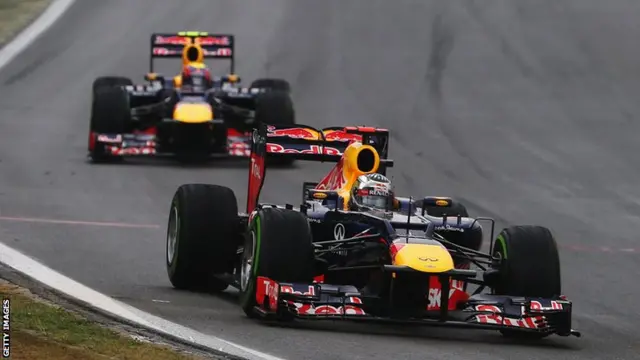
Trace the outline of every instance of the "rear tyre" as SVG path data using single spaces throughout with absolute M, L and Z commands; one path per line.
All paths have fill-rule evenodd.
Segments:
M 259 94 L 256 100 L 256 106 L 255 119 L 256 123 L 261 124 L 296 125 L 295 112 L 292 99 L 287 92 L 279 91 L 272 91 Z M 268 159 L 268 165 L 285 166 L 290 166 L 294 163 L 294 159 L 280 158 L 278 159 Z
M 273 91 L 259 94 L 256 99 L 256 122 L 267 124 L 272 124 L 295 125 L 295 112 L 292 99 L 288 93 L 281 91 Z
M 246 238 L 240 267 L 241 281 L 241 306 L 247 316 L 252 318 L 256 316 L 254 309 L 257 303 L 256 298 L 257 277 L 262 276 L 278 282 L 289 282 L 312 283 L 315 269 L 314 254 L 311 231 L 306 217 L 301 213 L 291 210 L 272 208 L 262 208 L 253 218 L 249 226 L 249 233 Z
M 494 294 L 528 297 L 553 298 L 561 295 L 561 277 L 559 256 L 556 241 L 548 228 L 537 226 L 512 226 L 504 229 L 497 237 L 492 251 L 492 255 L 502 260 L 498 270 L 498 278 L 494 287 Z M 525 333 L 509 330 L 501 330 L 502 334 L 507 337 L 540 338 L 547 336 L 547 334 Z
M 291 86 L 289 82 L 283 79 L 264 78 L 262 79 L 257 79 L 252 82 L 250 86 L 252 88 L 264 88 L 272 90 L 287 92 L 287 93 L 291 92 Z
M 93 82 L 92 89 L 94 94 L 99 90 L 105 88 L 125 86 L 129 86 L 133 84 L 132 80 L 128 78 L 116 76 L 102 76 L 104 77 L 99 77 Z
M 220 292 L 226 289 L 229 284 L 213 276 L 232 272 L 237 248 L 240 242 L 239 221 L 236 197 L 231 189 L 222 186 L 199 184 L 187 184 L 179 187 L 172 200 L 168 225 L 166 248 L 166 265 L 169 278 L 175 288 L 196 291 Z
M 90 124 L 89 145 L 89 154 L 93 161 L 100 162 L 119 157 L 111 155 L 105 151 L 104 147 L 100 146 L 96 146 L 95 142 L 97 134 L 124 134 L 131 126 L 132 121 L 128 98 L 128 94 L 124 89 L 117 87 L 100 87 L 93 95 Z

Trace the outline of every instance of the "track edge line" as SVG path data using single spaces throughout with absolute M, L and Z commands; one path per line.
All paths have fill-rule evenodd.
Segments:
M 0 262 L 24 276 L 31 279 L 45 287 L 62 298 L 80 307 L 100 314 L 105 317 L 127 325 L 140 328 L 175 342 L 185 344 L 194 348 L 212 352 L 218 355 L 242 359 L 283 360 L 283 359 L 264 353 L 209 335 L 204 334 L 145 312 L 109 297 L 85 286 L 49 268 L 45 265 L 21 253 L 5 244 L 0 243 Z M 76 0 L 52 0 L 48 7 L 24 29 L 0 49 L 0 69 L 4 68 L 51 26 L 74 4 Z M 176 335 L 164 329 L 168 324 L 186 335 L 181 336 Z M 193 338 L 207 339 L 224 346 L 209 346 Z M 106 304 L 98 305 L 97 301 L 100 297 L 103 303 L 110 303 L 121 310 L 108 310 Z M 138 319 L 129 318 L 125 313 L 138 312 Z M 227 352 L 219 349 L 225 346 L 237 349 Z M 160 324 L 155 326 L 149 321 L 145 322 L 143 317 Z M 84 296 L 72 293 L 81 291 L 89 295 Z M 89 294 L 96 298 L 90 301 Z M 60 284 L 55 284 L 56 277 Z
M 254 359 L 267 360 L 284 360 L 281 358 L 239 345 L 229 341 L 199 332 L 148 313 L 98 292 L 74 280 L 63 275 L 5 244 L 0 242 L 0 263 L 42 286 L 64 300 L 85 310 L 99 314 L 109 319 L 132 327 L 141 329 L 165 339 L 216 355 L 225 357 L 231 360 L 250 360 Z M 31 290 L 37 293 L 37 289 L 27 288 Z
M 76 0 L 52 0 L 45 10 L 25 28 L 0 48 L 0 70 L 7 65 L 18 55 L 32 44 L 36 39 L 59 19 L 73 4 Z

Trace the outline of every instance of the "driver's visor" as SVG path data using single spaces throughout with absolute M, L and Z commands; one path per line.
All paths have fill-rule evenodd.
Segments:
M 388 201 L 388 197 L 378 196 L 370 196 L 366 195 L 368 196 L 362 196 L 360 201 L 362 205 L 378 209 L 382 209 L 386 210 Z
M 362 189 L 357 191 L 356 196 L 356 201 L 361 205 L 366 206 L 372 208 L 384 210 L 388 210 L 392 204 L 390 204 L 390 200 L 392 197 L 390 193 L 381 191 L 371 191 L 367 189 Z

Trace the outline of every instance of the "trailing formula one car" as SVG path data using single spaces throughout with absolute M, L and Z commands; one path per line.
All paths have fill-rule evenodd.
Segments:
M 189 184 L 178 187 L 171 204 L 167 236 L 167 271 L 173 286 L 182 289 L 221 291 L 231 286 L 239 289 L 241 306 L 248 317 L 270 320 L 313 319 L 375 320 L 500 330 L 505 335 L 541 338 L 551 334 L 581 336 L 571 327 L 572 303 L 561 294 L 560 264 L 555 239 L 547 228 L 536 226 L 514 226 L 506 228 L 494 239 L 494 220 L 486 218 L 470 218 L 463 205 L 448 197 L 397 197 L 385 172 L 394 162 L 388 159 L 389 132 L 383 129 L 360 127 L 317 129 L 297 124 L 297 130 L 259 125 L 253 134 L 246 212 L 239 213 L 234 192 L 227 187 L 203 184 Z M 259 203 L 259 196 L 266 177 L 266 157 L 291 157 L 295 159 L 337 163 L 321 182 L 303 184 L 303 202 L 299 207 Z M 483 231 L 479 221 L 488 221 L 491 225 L 490 252 L 482 253 Z M 475 291 L 467 291 L 467 284 L 478 286 Z
M 247 88 L 239 87 L 240 77 L 234 73 L 235 67 L 234 36 L 199 32 L 181 32 L 173 34 L 152 34 L 151 41 L 150 72 L 145 75 L 147 85 L 136 85 L 128 78 L 109 76 L 97 78 L 93 84 L 93 96 L 88 149 L 90 157 L 95 161 L 119 159 L 126 156 L 145 156 L 174 155 L 189 158 L 207 158 L 213 155 L 248 157 L 250 151 L 249 138 L 256 123 L 295 124 L 295 115 L 288 82 L 281 79 L 257 79 Z M 177 76 L 166 77 L 154 71 L 154 59 L 182 58 L 182 69 Z M 231 61 L 231 73 L 223 76 L 213 76 L 205 64 L 205 59 L 226 59 Z M 289 164 L 292 160 L 283 160 Z

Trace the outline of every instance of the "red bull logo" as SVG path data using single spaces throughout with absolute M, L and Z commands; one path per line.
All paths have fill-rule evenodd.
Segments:
M 273 126 L 268 126 L 267 129 L 268 132 L 267 137 L 287 137 L 301 139 L 317 140 L 319 138 L 318 134 L 314 131 L 308 129 L 302 128 L 296 128 L 278 129 Z
M 185 45 L 191 43 L 191 39 L 186 37 L 178 36 L 156 36 L 154 42 L 157 45 Z
M 343 154 L 337 149 L 329 147 L 325 147 L 317 145 L 313 145 L 309 146 L 309 149 L 299 150 L 298 149 L 286 148 L 280 144 L 270 143 L 266 143 L 266 149 L 268 153 L 279 153 L 308 154 L 312 154 L 339 155 Z
M 226 36 L 221 36 L 223 37 L 217 36 L 208 36 L 206 37 L 200 37 L 196 38 L 195 43 L 202 46 L 209 46 L 213 45 L 220 46 L 230 46 L 231 42 L 230 38 Z
M 358 134 L 347 133 L 343 131 L 337 130 L 331 130 L 326 132 L 325 132 L 324 136 L 326 141 L 341 141 L 345 142 L 356 141 L 362 141 L 362 136 Z

